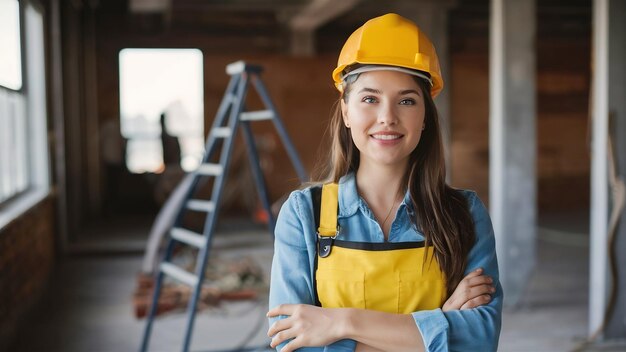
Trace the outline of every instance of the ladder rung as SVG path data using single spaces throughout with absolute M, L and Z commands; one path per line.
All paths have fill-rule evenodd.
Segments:
M 175 279 L 190 286 L 195 287 L 198 283 L 198 278 L 193 274 L 171 263 L 163 262 L 160 266 L 162 272 Z
M 215 127 L 217 128 L 213 128 L 211 132 L 213 136 L 220 138 L 227 138 L 231 136 L 232 132 L 230 127 Z
M 255 121 L 272 119 L 274 117 L 274 113 L 270 110 L 259 110 L 261 111 L 243 112 L 242 112 L 240 116 L 240 120 L 245 121 Z
M 180 228 L 172 228 L 170 233 L 172 238 L 176 239 L 177 241 L 185 243 L 196 247 L 201 248 L 205 247 L 206 242 L 204 236 L 188 230 Z
M 190 199 L 192 200 L 188 200 L 186 205 L 188 209 L 196 211 L 206 212 L 210 212 L 214 211 L 215 207 L 213 202 L 211 201 L 200 200 Z
M 197 168 L 196 172 L 203 175 L 210 176 L 218 176 L 222 174 L 223 170 L 223 169 L 222 165 L 218 164 L 208 163 L 204 163 L 206 164 L 202 164 Z

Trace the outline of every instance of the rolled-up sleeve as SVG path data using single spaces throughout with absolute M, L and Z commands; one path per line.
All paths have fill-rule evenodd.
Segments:
M 473 191 L 468 197 L 468 201 L 474 222 L 476 234 L 476 241 L 468 256 L 468 263 L 465 275 L 478 268 L 483 268 L 485 274 L 493 278 L 496 289 L 489 304 L 471 309 L 444 312 L 439 309 L 427 311 L 416 312 L 412 314 L 416 324 L 422 336 L 427 351 L 431 352 L 448 351 L 497 351 L 501 322 L 501 317 L 503 298 L 503 292 L 500 284 L 493 229 L 489 215 L 484 205 Z
M 282 207 L 278 217 L 275 229 L 274 252 L 272 264 L 269 299 L 270 308 L 283 304 L 315 304 L 312 270 L 312 260 L 315 254 L 310 232 L 313 222 L 310 206 L 306 206 L 309 202 L 307 195 L 308 191 L 294 191 Z M 340 352 L 355 351 L 356 341 L 347 339 L 338 341 L 330 345 L 321 347 L 311 347 L 298 349 L 298 351 Z M 270 325 L 287 316 L 281 316 L 270 319 Z M 276 347 L 279 352 L 286 342 Z

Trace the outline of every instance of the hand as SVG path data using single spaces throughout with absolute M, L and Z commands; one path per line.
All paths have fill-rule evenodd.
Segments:
M 484 269 L 480 268 L 473 271 L 461 280 L 453 293 L 445 303 L 442 309 L 443 311 L 468 309 L 477 307 L 488 303 L 491 299 L 491 294 L 495 292 L 495 289 L 492 278 L 482 274 Z
M 325 346 L 334 342 L 341 338 L 341 331 L 342 321 L 341 310 L 337 309 L 331 309 L 302 304 L 283 304 L 270 310 L 267 314 L 268 317 L 274 317 L 280 315 L 287 315 L 287 318 L 277 321 L 268 329 L 268 336 L 273 337 L 270 346 L 274 348 L 285 340 L 293 339 L 282 348 L 281 352 L 290 352 L 302 347 Z

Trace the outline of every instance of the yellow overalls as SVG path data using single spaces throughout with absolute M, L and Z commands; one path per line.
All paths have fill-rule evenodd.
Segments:
M 338 184 L 327 184 L 322 187 L 319 215 L 318 242 L 315 275 L 317 301 L 322 307 L 331 308 L 345 307 L 369 309 L 391 313 L 407 314 L 415 311 L 435 309 L 441 307 L 447 298 L 445 277 L 433 255 L 432 247 L 424 248 L 424 242 L 389 242 L 377 243 L 344 241 L 335 239 L 337 231 Z M 314 194 L 314 210 L 316 207 Z

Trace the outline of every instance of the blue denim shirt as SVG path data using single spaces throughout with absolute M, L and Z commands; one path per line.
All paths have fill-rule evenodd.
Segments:
M 444 312 L 440 309 L 414 312 L 412 316 L 422 336 L 426 351 L 496 351 L 500 332 L 503 292 L 500 284 L 492 224 L 486 208 L 474 192 L 464 190 L 475 225 L 476 241 L 468 256 L 468 263 L 465 275 L 478 268 L 483 268 L 485 274 L 493 278 L 496 289 L 489 304 L 477 308 Z M 283 304 L 315 304 L 314 289 L 314 261 L 316 253 L 316 230 L 309 188 L 293 192 L 280 211 L 275 230 L 275 249 L 272 267 L 269 301 L 270 308 Z M 338 239 L 353 241 L 384 242 L 384 235 L 371 210 L 358 194 L 354 173 L 343 177 L 339 183 Z M 408 193 L 396 212 L 387 241 L 394 242 L 419 241 L 425 239 L 410 219 L 414 215 Z M 354 351 L 356 341 L 345 339 L 323 347 L 302 348 L 298 351 Z M 270 324 L 285 317 L 270 318 Z M 277 349 L 284 347 L 284 342 Z

